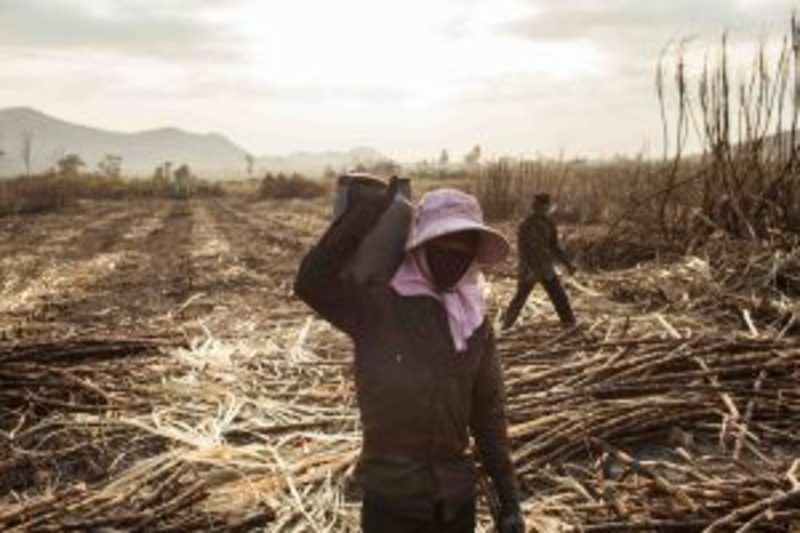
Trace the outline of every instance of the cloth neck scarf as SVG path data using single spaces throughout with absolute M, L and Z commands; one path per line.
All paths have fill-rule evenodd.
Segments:
M 486 306 L 483 294 L 484 281 L 479 267 L 475 263 L 453 288 L 444 292 L 438 291 L 431 280 L 430 270 L 427 265 L 424 252 L 419 250 L 407 254 L 404 261 L 391 280 L 390 285 L 400 296 L 431 296 L 443 304 L 447 312 L 451 334 L 457 352 L 464 352 L 467 347 L 467 340 L 484 321 Z

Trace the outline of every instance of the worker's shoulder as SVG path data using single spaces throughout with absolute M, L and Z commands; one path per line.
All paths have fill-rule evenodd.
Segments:
M 534 231 L 554 224 L 548 216 L 535 213 L 531 213 L 524 218 L 519 224 L 518 227 L 520 231 Z

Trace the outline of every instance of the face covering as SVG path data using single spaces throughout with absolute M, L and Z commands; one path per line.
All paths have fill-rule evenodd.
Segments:
M 486 308 L 484 297 L 484 281 L 477 264 L 473 262 L 468 271 L 450 291 L 440 291 L 434 286 L 423 247 L 407 255 L 403 263 L 391 280 L 391 286 L 399 295 L 408 297 L 417 296 L 429 296 L 441 302 L 447 312 L 450 331 L 457 352 L 464 352 L 467 347 L 467 341 L 485 320 Z
M 475 255 L 474 253 L 450 249 L 433 245 L 426 245 L 424 248 L 426 261 L 431 275 L 432 281 L 438 291 L 448 291 L 455 287 L 464 276 L 474 261 Z

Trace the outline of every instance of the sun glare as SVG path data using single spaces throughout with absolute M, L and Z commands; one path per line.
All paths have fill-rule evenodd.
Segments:
M 529 8 L 520 2 L 506 1 L 493 3 L 491 10 L 479 4 L 456 7 L 451 3 L 439 0 L 412 0 L 400 3 L 380 3 L 364 0 L 345 0 L 341 2 L 317 2 L 309 0 L 277 4 L 252 1 L 242 6 L 233 13 L 235 27 L 247 40 L 247 74 L 265 83 L 285 87 L 323 86 L 330 89 L 382 88 L 409 92 L 415 99 L 428 101 L 456 95 L 474 79 L 485 76 L 531 73 L 562 78 L 590 73 L 602 67 L 602 58 L 589 42 L 550 43 L 546 42 L 520 43 L 521 38 L 507 35 L 499 29 L 501 24 L 525 13 Z

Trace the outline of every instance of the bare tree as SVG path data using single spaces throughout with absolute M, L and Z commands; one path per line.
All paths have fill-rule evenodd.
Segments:
M 182 185 L 187 183 L 191 180 L 193 176 L 190 167 L 186 164 L 181 164 L 174 172 L 174 178 L 177 183 Z
M 123 157 L 118 155 L 106 154 L 102 160 L 98 164 L 98 168 L 103 175 L 110 178 L 120 178 L 122 173 L 122 165 Z
M 26 130 L 23 134 L 21 152 L 22 158 L 25 165 L 26 173 L 26 177 L 30 177 L 31 173 L 31 162 L 33 146 L 33 135 L 30 130 Z
M 476 145 L 464 156 L 464 161 L 467 166 L 475 166 L 479 164 L 481 156 L 481 150 L 480 145 Z
M 254 169 L 255 163 L 255 159 L 253 155 L 248 153 L 245 156 L 247 173 L 249 177 L 252 176 Z
M 177 167 L 173 173 L 173 193 L 176 197 L 185 199 L 192 195 L 194 186 L 194 177 L 188 164 L 182 164 Z
M 70 153 L 59 159 L 58 164 L 59 174 L 64 177 L 73 178 L 79 176 L 81 167 L 85 167 L 85 163 L 78 154 Z
M 440 154 L 439 159 L 439 165 L 443 167 L 444 167 L 448 166 L 449 162 L 449 154 L 447 150 L 443 149 Z
M 171 178 L 171 162 L 165 162 L 157 167 L 153 175 L 153 179 L 160 182 L 169 182 Z

